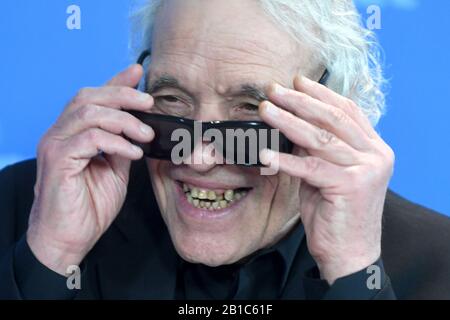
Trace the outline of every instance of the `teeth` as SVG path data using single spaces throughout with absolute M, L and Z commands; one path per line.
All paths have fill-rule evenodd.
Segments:
M 246 191 L 235 192 L 235 191 L 230 189 L 225 191 L 223 194 L 218 194 L 212 190 L 199 189 L 195 187 L 191 189 L 187 184 L 183 184 L 182 188 L 186 195 L 187 201 L 197 208 L 207 209 L 212 211 L 227 208 L 230 204 L 243 198 L 247 193 Z
M 232 199 L 233 201 L 234 195 L 234 191 L 232 190 L 226 190 L 224 196 L 225 200 L 231 201 Z
M 192 204 L 196 207 L 198 208 L 199 206 L 200 201 L 197 199 L 193 199 Z
M 198 194 L 198 198 L 201 199 L 206 199 L 208 198 L 207 191 L 203 190 L 200 190 Z
M 193 188 L 191 191 L 191 196 L 194 198 L 198 198 L 199 192 L 200 191 L 196 188 Z
M 225 200 L 221 200 L 219 203 L 221 208 L 223 209 L 227 207 L 228 206 L 228 202 Z
M 211 201 L 216 200 L 216 196 L 217 197 L 215 192 L 213 191 L 208 191 L 207 197 L 209 201 L 210 199 Z

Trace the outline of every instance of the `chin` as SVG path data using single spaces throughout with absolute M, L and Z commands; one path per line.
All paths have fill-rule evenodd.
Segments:
M 258 223 L 260 213 L 255 203 L 261 203 L 255 199 L 259 198 L 258 187 L 249 183 L 229 182 L 210 179 L 194 179 L 190 177 L 182 176 L 175 179 L 166 179 L 165 198 L 169 199 L 167 209 L 163 214 L 175 247 L 179 255 L 188 262 L 199 263 L 210 266 L 215 266 L 231 264 L 241 259 L 255 250 L 254 245 L 260 243 L 259 238 L 264 229 L 263 223 Z
M 197 232 L 193 234 L 185 231 L 179 231 L 174 234 L 171 234 L 172 240 L 178 253 L 186 262 L 203 264 L 212 267 L 231 264 L 240 260 L 250 253 L 251 249 L 242 246 L 232 237 L 224 235 L 203 235 Z

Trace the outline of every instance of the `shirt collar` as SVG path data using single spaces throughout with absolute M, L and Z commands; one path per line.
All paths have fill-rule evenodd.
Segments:
M 239 262 L 229 266 L 218 267 L 217 269 L 224 269 L 223 267 L 229 268 L 229 270 L 238 270 L 243 267 L 251 264 L 255 262 L 258 263 L 257 259 L 263 256 L 272 254 L 275 257 L 281 258 L 282 264 L 282 273 L 280 285 L 279 287 L 280 291 L 285 287 L 294 262 L 294 260 L 301 245 L 305 237 L 305 231 L 302 223 L 300 222 L 283 238 L 275 244 L 269 247 L 257 251 L 245 258 Z M 187 263 L 184 260 L 183 263 Z

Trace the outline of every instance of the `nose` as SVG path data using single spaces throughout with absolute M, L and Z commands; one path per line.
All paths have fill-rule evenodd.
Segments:
M 218 152 L 214 150 L 214 143 L 204 141 L 201 143 L 198 142 L 190 156 L 186 158 L 185 162 L 187 166 L 194 170 L 198 172 L 204 173 L 209 171 L 213 168 L 218 165 L 223 164 L 222 156 Z
M 225 163 L 223 157 L 219 151 L 215 151 L 213 142 L 203 139 L 201 129 L 197 133 L 201 134 L 199 138 L 203 141 L 196 144 L 193 151 L 189 157 L 187 157 L 185 162 L 189 167 L 198 172 L 207 172 L 216 166 Z M 201 122 L 205 122 L 225 119 L 227 116 L 223 112 L 219 106 L 211 106 L 207 108 L 200 108 L 197 113 L 195 118 L 198 122 L 197 125 Z

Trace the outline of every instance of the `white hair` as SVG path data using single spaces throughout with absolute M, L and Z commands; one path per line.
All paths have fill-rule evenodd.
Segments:
M 311 49 L 318 53 L 322 64 L 327 68 L 330 74 L 326 85 L 336 92 L 353 100 L 362 109 L 373 125 L 377 124 L 384 110 L 385 104 L 385 96 L 383 92 L 385 82 L 380 61 L 380 48 L 374 33 L 363 26 L 360 16 L 352 0 L 258 0 L 269 17 L 283 28 L 297 41 L 309 45 Z M 134 53 L 150 48 L 155 16 L 164 0 L 145 0 L 144 4 L 139 6 L 131 15 L 132 23 L 130 47 Z

